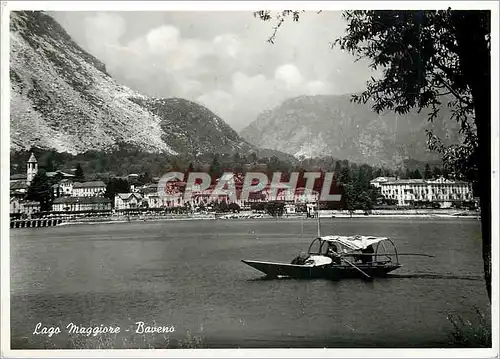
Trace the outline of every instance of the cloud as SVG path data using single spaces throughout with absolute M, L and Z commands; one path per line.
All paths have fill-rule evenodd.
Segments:
M 306 84 L 307 94 L 310 95 L 317 95 L 333 93 L 333 86 L 325 82 L 318 80 L 313 80 L 315 81 L 310 81 Z
M 301 73 L 295 65 L 291 64 L 287 64 L 280 66 L 276 69 L 275 74 L 275 78 L 279 85 L 284 85 L 288 89 L 292 89 L 298 86 L 302 83 L 303 79 Z
M 265 76 L 261 74 L 251 77 L 247 76 L 245 73 L 239 72 L 235 72 L 232 77 L 232 87 L 236 95 L 243 96 L 253 93 L 256 91 L 261 91 L 268 87 L 268 82 Z
M 234 34 L 229 33 L 225 34 L 219 35 L 213 39 L 213 43 L 215 47 L 215 51 L 223 56 L 225 56 L 233 58 L 237 57 L 240 50 L 240 42 L 238 36 Z
M 117 67 L 115 61 L 109 61 L 120 48 L 119 43 L 120 37 L 125 33 L 126 27 L 125 21 L 120 16 L 115 14 L 102 12 L 92 16 L 86 17 L 84 21 L 85 32 L 85 36 L 87 47 L 92 54 L 106 63 L 110 69 Z
M 345 26 L 339 12 L 325 12 L 321 14 L 306 13 L 298 23 L 290 22 L 283 25 L 278 32 L 275 46 L 265 42 L 272 31 L 273 24 L 254 19 L 251 12 L 85 12 L 58 12 L 52 14 L 78 43 L 106 64 L 109 73 L 120 82 L 146 95 L 161 97 L 180 97 L 201 103 L 220 116 L 236 130 L 240 130 L 254 120 L 262 112 L 278 105 L 285 99 L 301 95 L 336 94 L 360 91 L 371 74 L 365 62 L 354 63 L 351 55 L 328 47 L 331 40 L 343 33 Z
M 177 49 L 179 41 L 180 33 L 179 29 L 173 26 L 166 25 L 154 29 L 148 32 L 146 36 L 149 52 L 152 54 L 156 54 L 161 55 Z
M 204 105 L 209 108 L 217 114 L 221 116 L 230 116 L 234 108 L 234 100 L 233 96 L 229 93 L 225 91 L 221 90 L 213 90 L 198 97 L 196 101 Z

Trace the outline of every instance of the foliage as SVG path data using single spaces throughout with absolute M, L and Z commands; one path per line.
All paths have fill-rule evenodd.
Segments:
M 432 178 L 432 174 L 429 164 L 426 164 L 425 166 L 424 175 L 424 179 L 428 179 Z
M 104 195 L 104 197 L 105 197 L 111 200 L 113 206 L 114 206 L 114 202 L 115 196 L 117 193 L 129 193 L 130 191 L 130 185 L 128 181 L 124 179 L 118 178 L 113 178 L 107 183 L 106 188 Z
M 239 205 L 236 203 L 230 203 L 228 206 L 228 210 L 234 213 L 239 213 L 241 209 Z
M 40 211 L 50 211 L 52 208 L 53 196 L 52 187 L 52 183 L 46 175 L 44 170 L 39 170 L 37 174 L 34 177 L 27 191 L 26 198 L 27 200 L 39 202 L 40 204 Z
M 221 213 L 225 213 L 230 211 L 229 206 L 225 200 L 223 200 L 219 202 L 214 202 L 210 205 L 216 212 Z
M 491 328 L 483 313 L 475 306 L 475 323 L 469 320 L 464 319 L 462 315 L 455 315 L 448 313 L 447 317 L 453 328 L 451 335 L 451 340 L 453 344 L 459 347 L 484 348 L 491 348 L 492 342 L 491 343 L 492 337 Z
M 284 22 L 287 17 L 291 16 L 294 21 L 299 21 L 300 13 L 305 11 L 289 10 L 283 10 L 276 15 L 277 24 L 273 29 L 272 35 L 268 38 L 268 42 L 274 44 L 277 32 Z M 254 17 L 258 17 L 264 21 L 271 20 L 273 16 L 270 11 L 266 10 L 263 10 L 254 12 Z
M 84 172 L 79 162 L 76 166 L 75 175 L 75 180 L 78 181 L 84 181 Z
M 272 216 L 275 217 L 279 217 L 283 216 L 285 204 L 284 203 L 273 201 L 275 202 L 270 202 L 266 203 L 265 208 L 267 213 Z

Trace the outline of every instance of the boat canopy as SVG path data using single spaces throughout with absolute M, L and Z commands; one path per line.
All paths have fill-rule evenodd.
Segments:
M 387 237 L 364 236 L 358 235 L 353 236 L 326 236 L 318 238 L 321 241 L 328 242 L 334 244 L 338 244 L 343 247 L 352 250 L 362 250 L 367 248 L 368 246 L 373 245 L 388 239 Z

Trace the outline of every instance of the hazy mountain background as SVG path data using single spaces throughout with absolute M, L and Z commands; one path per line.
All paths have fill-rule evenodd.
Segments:
M 11 149 L 15 151 L 32 147 L 54 149 L 60 152 L 79 153 L 89 150 L 107 150 L 115 148 L 119 144 L 126 144 L 151 152 L 162 152 L 173 155 L 178 154 L 256 152 L 262 155 L 277 155 L 285 158 L 290 157 L 273 151 L 261 150 L 243 140 L 237 133 L 220 118 L 208 109 L 196 103 L 179 98 L 159 99 L 146 97 L 116 82 L 106 71 L 105 65 L 80 47 L 53 18 L 41 12 L 22 11 L 11 13 L 10 37 L 11 123 Z
M 41 12 L 24 11 L 11 13 L 10 40 L 11 118 L 11 147 L 13 151 L 39 147 L 75 154 L 91 150 L 110 150 L 124 144 L 149 152 L 159 152 L 172 155 L 182 154 L 191 156 L 206 153 L 256 153 L 260 157 L 275 155 L 286 160 L 293 160 L 290 155 L 308 158 L 326 156 L 374 165 L 394 167 L 410 160 L 423 161 L 436 161 L 439 157 L 427 150 L 425 129 L 430 129 L 447 142 L 458 142 L 458 125 L 449 120 L 449 114 L 445 106 L 441 117 L 432 123 L 428 123 L 426 113 L 401 116 L 390 113 L 376 115 L 368 105 L 353 104 L 349 95 L 329 95 L 301 96 L 287 100 L 277 107 L 261 114 L 238 135 L 225 121 L 208 109 L 194 102 L 179 98 L 162 99 L 147 97 L 125 86 L 118 84 L 107 72 L 104 64 L 81 48 L 53 18 Z
M 427 148 L 427 138 L 426 130 L 430 130 L 447 143 L 458 141 L 458 124 L 450 120 L 450 114 L 447 107 L 443 106 L 440 117 L 431 124 L 427 119 L 427 113 L 399 115 L 390 112 L 378 115 L 372 110 L 370 104 L 362 105 L 351 102 L 351 95 L 319 95 L 315 96 L 302 96 L 288 100 L 272 110 L 261 113 L 254 122 L 240 132 L 241 136 L 257 146 L 262 146 L 285 152 L 298 157 L 303 156 L 307 158 L 322 156 L 331 156 L 352 161 L 374 165 L 394 166 L 410 159 L 421 161 L 434 161 L 439 158 L 437 154 L 430 152 Z

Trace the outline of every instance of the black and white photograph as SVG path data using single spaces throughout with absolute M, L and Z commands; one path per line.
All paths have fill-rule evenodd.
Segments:
M 497 2 L 202 2 L 15 2 L 2 2 L 1 135 L 2 357 L 168 356 L 173 357 L 459 357 L 498 358 L 498 172 L 499 131 L 498 92 L 499 6 Z

